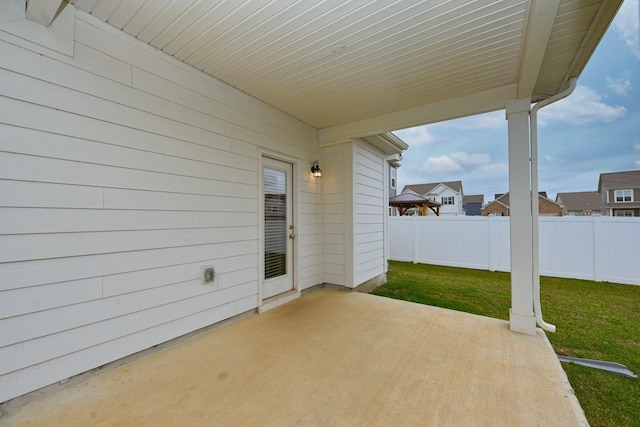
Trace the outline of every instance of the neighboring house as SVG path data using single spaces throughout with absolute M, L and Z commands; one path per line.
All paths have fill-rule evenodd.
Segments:
M 388 168 L 388 198 L 395 197 L 397 194 L 397 169 L 401 166 L 400 162 L 402 161 L 402 153 L 387 156 Z M 395 207 L 389 206 L 389 216 L 398 216 L 399 214 L 398 209 Z
M 473 195 L 463 196 L 463 208 L 465 215 L 470 216 L 482 216 L 482 209 L 484 202 L 484 197 L 483 193 L 478 195 Z
M 405 185 L 402 192 L 410 190 L 417 194 L 430 200 L 441 204 L 440 211 L 440 216 L 452 215 L 459 216 L 464 215 L 463 204 L 463 190 L 461 181 L 451 181 L 449 182 L 442 182 L 406 185 Z
M 600 194 L 605 215 L 611 216 L 632 217 L 636 217 L 640 216 L 640 170 L 634 170 L 621 172 L 605 173 L 600 174 L 598 189 Z
M 530 230 L 530 106 L 569 88 L 579 77 L 620 5 L 622 0 L 578 2 L 511 1 L 441 2 L 363 2 L 210 1 L 10 0 L 0 6 L 0 296 L 0 403 L 243 313 L 263 311 L 299 296 L 302 291 L 326 282 L 349 289 L 385 282 L 387 269 L 388 158 L 408 148 L 390 131 L 503 109 L 508 123 L 509 170 L 514 198 L 511 227 Z M 526 252 L 535 238 L 530 232 L 510 245 L 512 275 L 510 328 L 535 336 L 533 260 Z M 323 177 L 313 176 L 311 169 L 317 160 Z M 450 193 L 436 197 L 454 197 L 453 210 L 462 202 Z
M 571 192 L 557 193 L 555 202 L 563 207 L 563 215 L 574 216 L 583 216 L 602 215 L 602 199 L 600 194 L 596 191 L 587 191 L 583 192 Z
M 482 216 L 510 216 L 510 207 L 509 192 L 495 195 L 495 200 L 487 204 L 482 210 Z M 539 192 L 538 196 L 539 210 L 539 216 L 562 216 L 562 206 L 547 197 L 545 192 Z

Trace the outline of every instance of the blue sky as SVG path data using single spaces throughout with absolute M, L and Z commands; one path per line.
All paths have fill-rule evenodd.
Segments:
M 599 173 L 640 169 L 640 83 L 639 0 L 626 0 L 578 80 L 576 89 L 569 97 L 541 109 L 538 114 L 539 191 L 546 191 L 553 200 L 557 192 L 597 190 Z M 494 194 L 508 191 L 507 124 L 503 110 L 491 113 L 397 131 L 395 133 L 411 146 L 403 155 L 404 159 L 398 173 L 399 190 L 409 184 L 462 180 L 464 194 L 485 194 L 485 203 L 494 199 Z

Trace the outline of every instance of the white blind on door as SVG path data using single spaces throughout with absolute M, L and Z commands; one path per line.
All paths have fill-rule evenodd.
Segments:
M 286 173 L 279 170 L 264 168 L 263 186 L 264 190 L 264 268 L 265 280 L 286 274 L 287 226 L 286 208 L 287 204 L 286 184 Z

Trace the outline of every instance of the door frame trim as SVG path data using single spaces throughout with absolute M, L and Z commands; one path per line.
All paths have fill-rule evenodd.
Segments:
M 267 300 L 263 300 L 264 268 L 264 206 L 262 194 L 263 194 L 263 168 L 264 164 L 263 160 L 265 157 L 287 163 L 292 166 L 292 222 L 296 235 L 299 236 L 299 207 L 300 193 L 299 176 L 300 163 L 298 159 L 283 154 L 275 151 L 260 149 L 258 153 L 258 259 L 257 302 L 259 312 L 265 311 L 261 308 L 268 300 L 272 306 L 272 300 L 279 299 L 277 295 Z M 285 299 L 284 303 L 289 300 L 286 296 L 293 292 L 298 294 L 300 293 L 299 278 L 300 259 L 299 258 L 299 238 L 294 238 L 292 258 L 293 262 L 292 270 L 293 290 L 282 294 Z

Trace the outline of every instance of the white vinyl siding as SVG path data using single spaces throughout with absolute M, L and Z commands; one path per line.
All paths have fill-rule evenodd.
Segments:
M 4 401 L 249 310 L 258 304 L 258 155 L 260 147 L 298 159 L 303 166 L 319 157 L 314 129 L 123 34 L 83 12 L 76 13 L 74 59 L 5 33 L 0 33 L 0 325 L 0 401 Z M 302 289 L 322 282 L 320 238 L 320 184 L 307 173 L 299 173 L 299 285 Z M 214 284 L 202 285 L 201 266 L 214 265 L 217 274 Z
M 387 164 L 383 153 L 370 145 L 362 142 L 356 142 L 355 147 L 355 157 L 354 161 L 355 173 L 354 199 L 355 227 L 354 231 L 355 263 L 355 282 L 356 286 L 385 273 L 384 224 L 386 219 L 385 212 L 387 205 L 384 195 L 384 170 Z
M 387 164 L 384 154 L 365 141 L 356 140 L 323 148 L 322 175 L 323 195 L 323 277 L 325 282 L 353 288 L 384 273 L 386 266 L 384 243 L 385 233 L 384 229 L 387 205 L 385 199 L 385 168 Z
M 431 191 L 424 196 L 431 200 L 442 204 L 440 211 L 440 216 L 453 215 L 458 216 L 463 215 L 463 211 L 462 194 L 443 184 L 439 184 L 431 190 Z
M 348 189 L 351 184 L 351 149 L 351 144 L 343 144 L 323 149 L 323 160 L 320 164 L 323 170 L 322 180 L 323 190 L 323 227 L 322 240 L 324 265 L 323 276 L 325 283 L 347 286 L 351 283 L 350 275 L 351 265 L 347 257 L 350 256 L 347 248 L 351 240 L 349 236 L 350 230 L 348 216 L 350 210 Z

